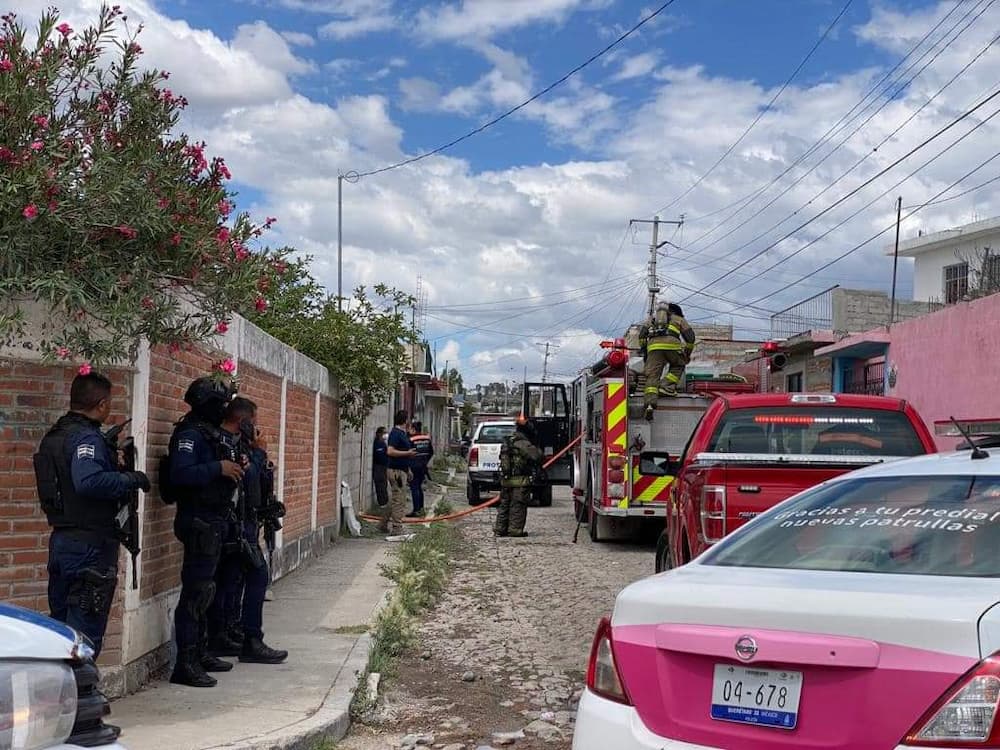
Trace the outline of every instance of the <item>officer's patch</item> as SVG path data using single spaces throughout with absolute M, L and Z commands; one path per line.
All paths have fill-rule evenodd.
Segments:
M 93 459 L 95 456 L 95 446 L 90 444 L 82 444 L 77 447 L 76 457 L 79 459 L 83 459 L 88 458 Z
M 182 439 L 178 441 L 178 451 L 181 452 L 194 453 L 194 441 L 189 439 Z

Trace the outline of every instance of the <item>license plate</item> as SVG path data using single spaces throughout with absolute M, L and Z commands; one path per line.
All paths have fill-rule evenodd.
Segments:
M 764 726 L 790 730 L 796 727 L 801 694 L 802 672 L 757 669 L 733 665 L 717 664 L 714 671 L 711 712 L 711 718 L 718 720 Z

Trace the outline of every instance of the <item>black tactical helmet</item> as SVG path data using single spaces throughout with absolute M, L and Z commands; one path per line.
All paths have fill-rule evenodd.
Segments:
M 184 401 L 191 407 L 192 412 L 217 426 L 221 423 L 226 407 L 235 395 L 236 389 L 231 385 L 210 377 L 201 377 L 192 382 L 184 396 Z
M 668 309 L 671 314 L 677 315 L 681 317 L 685 317 L 684 316 L 682 309 L 679 304 L 673 303 L 669 303 Z
M 534 440 L 537 435 L 536 427 L 533 420 L 522 416 L 517 419 L 516 429 L 519 431 L 531 440 Z

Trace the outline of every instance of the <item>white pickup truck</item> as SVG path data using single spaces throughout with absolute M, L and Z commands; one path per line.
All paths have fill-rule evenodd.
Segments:
M 513 434 L 517 423 L 513 420 L 498 421 L 482 422 L 476 428 L 468 453 L 467 499 L 470 505 L 476 505 L 482 501 L 481 494 L 484 490 L 500 490 L 500 449 L 505 438 Z
M 93 651 L 81 635 L 66 625 L 34 612 L 12 605 L 0 603 L 0 748 L 15 750 L 80 750 L 84 747 L 106 750 L 126 750 L 118 741 L 118 728 L 102 723 L 109 711 L 108 701 L 98 688 L 99 672 L 93 661 Z

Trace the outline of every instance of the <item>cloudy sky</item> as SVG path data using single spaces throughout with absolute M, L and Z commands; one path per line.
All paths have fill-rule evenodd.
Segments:
M 649 227 L 629 219 L 684 219 L 683 227 L 663 226 L 659 275 L 665 291 L 695 321 L 733 323 L 745 338 L 766 337 L 770 314 L 833 285 L 887 290 L 891 282 L 890 231 L 857 248 L 893 224 L 897 194 L 911 207 L 942 196 L 903 222 L 904 238 L 1000 213 L 1000 158 L 947 188 L 996 154 L 998 97 L 891 169 L 893 163 L 994 92 L 1000 80 L 1000 53 L 991 44 L 1000 25 L 997 0 L 677 0 L 634 35 L 534 104 L 441 155 L 344 185 L 344 287 L 385 282 L 414 293 L 419 276 L 426 298 L 425 331 L 443 364 L 459 365 L 469 383 L 540 375 L 544 342 L 553 343 L 550 371 L 567 378 L 598 355 L 597 343 L 642 316 Z M 171 88 L 192 102 L 183 126 L 231 164 L 242 207 L 279 218 L 277 240 L 314 256 L 316 276 L 336 290 L 337 174 L 376 170 L 441 146 L 522 102 L 598 52 L 662 4 L 622 0 L 137 0 L 125 3 L 131 23 L 146 23 L 141 39 L 148 64 L 172 71 Z M 95 16 L 99 0 L 65 0 L 59 8 L 74 27 Z M 32 19 L 49 1 L 7 0 L 7 6 Z M 908 295 L 913 272 L 904 260 L 899 285 Z

